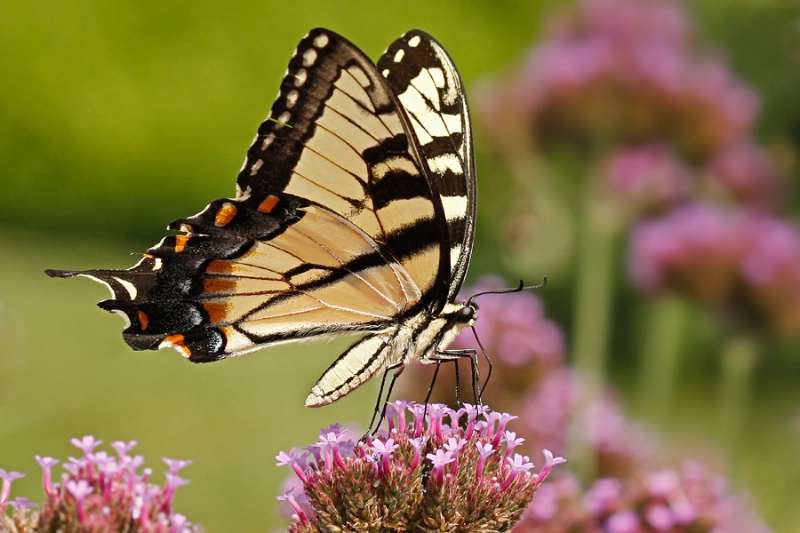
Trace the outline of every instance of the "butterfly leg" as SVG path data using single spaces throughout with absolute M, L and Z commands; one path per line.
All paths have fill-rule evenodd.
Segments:
M 401 362 L 396 364 L 388 366 L 384 371 L 379 391 L 372 418 L 365 435 L 370 434 L 375 434 L 385 419 L 387 408 L 392 391 L 398 378 L 405 368 Z M 387 392 L 385 400 L 382 402 L 387 376 L 394 370 Z M 381 413 L 376 426 L 375 422 L 379 412 Z
M 429 403 L 438 375 L 440 369 L 441 361 L 437 361 L 435 370 L 424 402 L 426 406 Z
M 456 390 L 457 402 L 461 404 L 460 393 L 460 382 L 458 368 L 458 361 L 464 358 L 468 358 L 470 362 L 472 383 L 474 394 L 475 403 L 482 406 L 482 391 L 479 364 L 477 358 L 477 351 L 473 349 L 462 349 L 460 350 L 449 350 L 437 351 L 430 357 L 429 361 L 436 362 L 437 366 L 442 362 L 447 361 L 453 361 L 456 366 Z

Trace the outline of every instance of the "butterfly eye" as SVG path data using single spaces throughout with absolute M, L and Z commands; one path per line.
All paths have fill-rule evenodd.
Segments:
M 459 321 L 464 322 L 469 322 L 475 319 L 477 312 L 477 307 L 474 303 L 470 303 L 459 311 Z

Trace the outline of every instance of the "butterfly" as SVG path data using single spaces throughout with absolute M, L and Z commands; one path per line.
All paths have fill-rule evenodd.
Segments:
M 169 223 L 168 229 L 178 231 L 147 251 L 136 265 L 126 270 L 46 271 L 52 277 L 85 276 L 109 286 L 113 296 L 98 306 L 127 318 L 123 338 L 135 351 L 173 347 L 192 362 L 209 362 L 245 354 L 266 346 L 345 334 L 363 334 L 321 376 L 306 399 L 306 406 L 317 407 L 336 401 L 380 372 L 399 371 L 412 362 L 435 363 L 475 354 L 446 348 L 463 328 L 475 324 L 477 305 L 455 300 L 468 269 L 473 244 L 476 209 L 476 185 L 470 120 L 463 83 L 451 58 L 437 41 L 423 31 L 410 31 L 392 43 L 376 64 L 346 39 L 327 29 L 314 29 L 301 40 L 292 58 L 268 118 L 261 124 L 237 178 L 236 197 L 215 200 L 198 214 Z

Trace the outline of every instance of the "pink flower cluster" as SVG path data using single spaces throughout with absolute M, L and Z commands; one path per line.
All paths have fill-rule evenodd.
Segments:
M 707 305 L 727 311 L 727 315 L 741 315 L 780 334 L 795 335 L 800 331 L 800 231 L 789 223 L 764 214 L 703 204 L 692 204 L 675 209 L 662 218 L 640 223 L 632 232 L 629 266 L 631 278 L 640 289 L 650 291 L 677 288 Z
M 278 455 L 278 465 L 289 465 L 303 484 L 303 494 L 295 495 L 292 489 L 281 498 L 290 504 L 294 512 L 289 533 L 349 530 L 380 531 L 488 531 L 507 530 L 516 522 L 553 466 L 565 461 L 544 449 L 545 464 L 536 474 L 529 459 L 515 451 L 524 440 L 505 428 L 513 416 L 466 404 L 457 411 L 440 404 L 423 405 L 399 401 L 389 404 L 387 413 L 388 429 L 375 436 L 368 435 L 357 442 L 344 438 L 345 432 L 337 425 L 321 432 L 319 441 L 301 452 L 294 449 Z
M 688 164 L 682 160 L 666 142 L 653 141 L 647 143 L 619 148 L 608 157 L 602 170 L 608 190 L 618 203 L 633 215 L 664 211 L 691 199 L 701 197 L 727 204 L 740 203 L 762 212 L 767 212 L 776 209 L 784 200 L 781 196 L 781 184 L 775 164 L 764 150 L 750 141 L 744 141 L 725 146 L 715 153 L 700 167 Z
M 743 136 L 750 128 L 760 105 L 752 90 L 733 77 L 723 63 L 714 59 L 698 59 L 689 40 L 690 25 L 681 3 L 665 0 L 583 0 L 578 8 L 570 12 L 564 11 L 550 23 L 544 43 L 533 49 L 520 74 L 513 79 L 487 88 L 478 100 L 478 107 L 489 130 L 503 138 L 509 132 L 529 131 L 524 124 L 532 125 L 539 143 L 570 141 L 586 148 L 587 143 L 598 147 L 668 138 L 680 153 L 692 159 L 701 159 Z M 524 128 L 507 128 L 511 122 Z
M 83 457 L 71 458 L 62 466 L 66 472 L 62 474 L 59 483 L 53 481 L 53 467 L 60 462 L 50 457 L 35 456 L 43 471 L 43 483 L 46 499 L 39 512 L 31 512 L 33 507 L 25 498 L 8 502 L 11 482 L 23 474 L 0 470 L 3 486 L 0 492 L 0 530 L 15 532 L 42 531 L 126 531 L 144 533 L 186 533 L 201 530 L 172 509 L 172 501 L 177 488 L 189 482 L 178 476 L 178 472 L 192 461 L 164 459 L 168 467 L 166 484 L 162 487 L 149 483 L 151 470 L 147 468 L 137 473 L 145 459 L 140 455 L 128 455 L 137 442 L 115 442 L 111 445 L 117 453 L 116 457 L 103 451 L 94 451 L 103 442 L 88 436 L 71 440 L 72 444 L 83 452 Z M 5 511 L 7 502 L 16 509 L 12 517 L 6 516 Z
M 536 497 L 518 525 L 513 529 L 515 533 L 535 532 L 540 533 L 593 533 L 597 532 L 618 533 L 689 533 L 699 531 L 713 531 L 719 533 L 768 533 L 769 530 L 751 510 L 745 499 L 730 493 L 725 479 L 696 462 L 687 462 L 677 469 L 644 470 L 629 478 L 602 478 L 597 480 L 585 491 L 581 490 L 581 483 L 572 475 L 563 475 L 542 485 Z
M 615 196 L 621 200 L 620 204 L 632 206 L 634 212 L 655 211 L 668 207 L 689 197 L 694 185 L 694 177 L 691 169 L 676 157 L 669 145 L 662 142 L 653 142 L 621 149 L 613 153 L 608 159 L 604 173 L 608 186 Z

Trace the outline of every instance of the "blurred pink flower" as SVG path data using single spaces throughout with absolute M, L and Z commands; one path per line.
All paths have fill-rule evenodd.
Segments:
M 709 162 L 707 170 L 712 186 L 721 190 L 724 195 L 737 201 L 751 205 L 772 210 L 781 203 L 780 192 L 781 187 L 774 162 L 764 149 L 750 141 L 743 141 L 726 147 L 714 156 Z
M 641 222 L 632 229 L 629 259 L 629 271 L 634 284 L 644 291 L 656 291 L 671 286 L 678 286 L 704 303 L 717 305 L 730 294 L 736 282 L 739 262 L 749 246 L 743 212 L 724 210 L 701 204 L 693 204 L 677 208 L 661 218 Z
M 626 478 L 602 478 L 593 482 L 584 493 L 577 478 L 565 472 L 543 485 L 519 524 L 513 529 L 514 533 L 575 533 L 620 532 L 655 533 L 659 532 L 688 533 L 699 531 L 712 531 L 716 533 L 769 533 L 769 529 L 752 509 L 746 495 L 734 494 L 728 489 L 726 480 L 699 463 L 686 462 L 678 469 L 641 470 Z
M 642 222 L 633 229 L 630 240 L 629 271 L 634 284 L 642 290 L 651 292 L 667 289 L 677 289 L 712 307 L 725 309 L 729 316 L 755 318 L 754 326 L 766 326 L 783 335 L 794 336 L 800 334 L 800 233 L 796 227 L 782 220 L 750 211 L 699 204 L 679 207 L 662 218 Z
M 564 367 L 547 374 L 536 387 L 532 388 L 524 398 L 519 422 L 522 426 L 518 431 L 531 442 L 559 453 L 564 453 L 570 428 L 579 433 L 581 441 L 590 445 L 599 475 L 626 475 L 651 459 L 657 447 L 655 440 L 641 427 L 627 418 L 615 396 L 608 391 L 598 398 L 587 401 L 586 389 L 571 369 Z
M 608 186 L 625 206 L 636 211 L 649 211 L 669 206 L 688 197 L 692 187 L 692 176 L 690 170 L 676 158 L 669 146 L 662 143 L 651 143 L 622 149 L 613 154 L 608 160 L 605 174 Z
M 681 4 L 667 1 L 647 1 L 631 2 L 627 0 L 581 0 L 580 9 L 584 16 L 583 21 L 587 32 L 600 33 L 612 36 L 618 40 L 637 40 L 645 38 L 651 40 L 664 42 L 679 47 L 686 44 L 689 37 L 691 24 L 686 15 Z
M 485 85 L 476 98 L 478 112 L 492 135 L 503 144 L 509 139 L 534 133 L 535 141 L 544 144 L 568 141 L 591 151 L 590 147 L 605 149 L 615 144 L 659 140 L 669 141 L 685 158 L 704 160 L 723 147 L 745 137 L 759 111 L 759 102 L 754 92 L 732 75 L 724 62 L 700 58 L 690 45 L 688 18 L 681 3 L 667 0 L 583 0 L 576 10 L 558 12 L 547 29 L 545 41 L 532 49 L 520 72 L 509 78 Z

